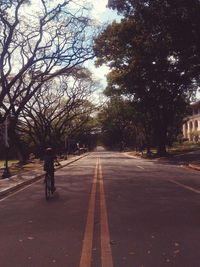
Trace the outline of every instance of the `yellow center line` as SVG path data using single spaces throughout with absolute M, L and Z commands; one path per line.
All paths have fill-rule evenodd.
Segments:
M 108 223 L 108 219 L 106 203 L 104 187 L 104 183 L 103 179 L 101 163 L 99 158 L 99 174 L 100 192 L 100 210 L 101 234 L 101 257 L 102 267 L 113 267 L 112 253 L 110 243 L 110 236 Z
M 108 219 L 104 187 L 101 163 L 98 157 L 96 164 L 95 171 L 90 198 L 87 218 L 85 231 L 84 235 L 82 251 L 81 256 L 80 263 L 79 267 L 91 267 L 92 251 L 93 240 L 94 230 L 94 222 L 95 206 L 97 190 L 97 182 L 99 182 L 100 188 L 100 216 L 101 238 L 100 236 L 101 242 L 101 267 L 113 267 L 112 253 L 110 243 L 110 236 L 108 224 Z
M 97 185 L 98 165 L 98 159 L 96 165 L 95 169 L 95 173 L 93 179 L 92 189 L 89 203 L 89 207 L 88 212 L 86 226 L 84 236 L 82 252 L 81 256 L 80 263 L 79 267 L 89 267 L 91 266 L 92 248 L 93 239 L 94 223 L 95 204 L 96 200 L 96 189 Z

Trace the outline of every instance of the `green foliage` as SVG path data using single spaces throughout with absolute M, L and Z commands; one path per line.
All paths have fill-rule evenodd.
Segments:
M 100 113 L 98 118 L 101 126 L 101 140 L 105 146 L 113 149 L 116 148 L 121 150 L 125 147 L 131 147 L 139 145 L 143 142 L 143 130 L 138 120 L 138 114 L 135 109 L 131 102 L 127 100 L 123 100 L 122 98 L 118 97 L 112 97 Z
M 105 63 L 109 65 L 111 69 L 108 79 L 108 86 L 105 92 L 108 96 L 124 94 L 125 95 L 132 96 L 137 105 L 139 111 L 146 114 L 146 119 L 143 123 L 144 128 L 148 128 L 151 133 L 151 137 L 146 141 L 157 146 L 159 153 L 166 153 L 165 145 L 171 142 L 179 132 L 182 120 L 186 112 L 186 108 L 190 97 L 196 90 L 199 77 L 199 70 L 200 64 L 199 55 L 199 37 L 200 5 L 199 1 L 164 1 L 154 0 L 152 1 L 116 1 L 110 2 L 110 6 L 124 13 L 126 17 L 119 23 L 114 22 L 110 25 L 100 34 L 96 40 L 94 50 L 97 57 L 97 66 Z M 185 29 L 188 35 L 181 29 Z
M 98 126 L 99 123 L 98 123 L 97 119 L 85 114 L 83 114 L 79 116 L 73 121 L 74 125 L 74 131 L 71 132 L 69 137 L 76 140 L 80 145 L 80 147 L 86 147 L 90 150 L 94 149 L 96 147 L 98 135 L 98 130 L 97 132 Z

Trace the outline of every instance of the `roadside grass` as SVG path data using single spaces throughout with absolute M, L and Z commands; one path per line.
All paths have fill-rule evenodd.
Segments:
M 37 159 L 36 159 L 24 165 L 20 165 L 18 164 L 18 160 L 10 160 L 8 161 L 8 165 L 11 176 L 13 175 L 20 174 L 25 172 L 34 170 L 42 167 L 43 166 L 43 162 Z M 5 161 L 0 160 L 0 177 L 1 177 L 3 173 L 4 165 Z
M 22 174 L 23 173 L 32 171 L 36 169 L 39 169 L 43 167 L 43 161 L 39 159 L 36 158 L 31 160 L 27 163 L 23 165 L 19 165 L 18 162 L 18 160 L 9 160 L 8 163 L 9 173 L 10 171 L 11 176 L 18 174 Z M 5 161 L 1 160 L 0 161 L 0 180 L 1 178 L 3 173 Z M 59 161 L 65 160 L 65 158 L 58 158 Z M 73 157 L 75 155 L 68 155 L 69 158 Z
M 13 164 L 17 164 L 18 160 L 9 160 L 8 162 L 8 166 L 11 166 Z M 0 160 L 0 167 L 1 169 L 3 165 L 4 166 L 5 161 L 4 160 Z
M 183 143 L 174 143 L 171 147 L 167 147 L 167 155 L 163 156 L 164 157 L 168 157 L 181 154 L 183 153 L 192 152 L 190 151 L 200 150 L 200 143 L 192 142 L 185 142 Z M 136 151 L 132 151 L 127 154 L 134 156 L 138 156 L 146 158 L 156 158 L 158 157 L 156 154 L 156 149 L 151 149 L 151 155 L 147 155 L 147 153 L 145 149 L 143 152 Z M 160 158 L 160 155 L 159 157 Z
M 167 153 L 174 155 L 172 154 L 177 154 L 185 152 L 189 152 L 193 151 L 198 150 L 200 149 L 200 143 L 189 142 L 185 142 L 181 144 L 177 143 L 176 143 L 171 147 L 169 147 L 167 151 L 169 152 Z

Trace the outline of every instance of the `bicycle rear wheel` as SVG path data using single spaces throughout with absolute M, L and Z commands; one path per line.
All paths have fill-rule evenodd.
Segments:
M 51 178 L 49 174 L 47 173 L 45 177 L 45 196 L 46 200 L 50 200 L 49 199 L 51 195 Z

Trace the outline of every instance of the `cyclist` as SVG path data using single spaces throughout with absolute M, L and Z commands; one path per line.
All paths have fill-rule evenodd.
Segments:
M 44 158 L 44 171 L 48 172 L 49 173 L 51 177 L 52 191 L 53 192 L 55 192 L 56 188 L 55 186 L 54 171 L 54 162 L 56 162 L 59 166 L 60 164 L 57 159 L 54 153 L 53 148 L 50 147 L 46 149 L 46 152 Z

